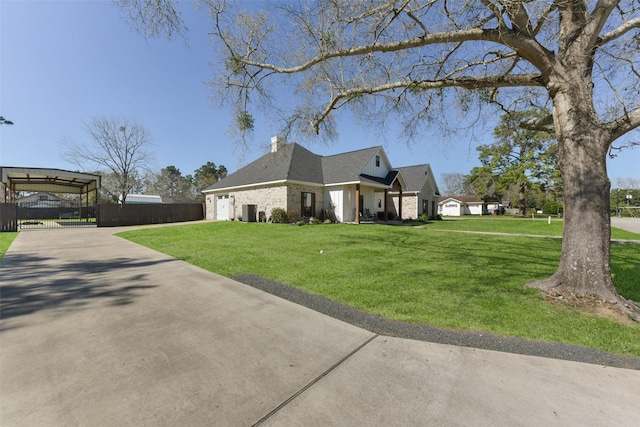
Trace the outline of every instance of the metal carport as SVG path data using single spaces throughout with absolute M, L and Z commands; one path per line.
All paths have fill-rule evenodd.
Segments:
M 6 224 L 10 210 L 8 204 L 15 205 L 16 201 L 16 192 L 22 191 L 31 192 L 66 193 L 79 195 L 81 200 L 84 194 L 87 207 L 90 193 L 95 191 L 95 200 L 98 204 L 98 191 L 101 185 L 101 176 L 97 175 L 66 170 L 46 168 L 18 167 L 7 167 L 1 166 L 0 171 L 2 186 L 2 201 L 4 205 L 2 211 L 2 231 L 11 228 L 17 228 L 17 223 L 14 227 Z

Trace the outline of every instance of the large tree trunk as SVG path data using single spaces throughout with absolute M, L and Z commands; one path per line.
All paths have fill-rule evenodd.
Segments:
M 592 134 L 581 141 L 563 141 L 561 148 L 561 167 L 564 183 L 564 226 L 562 250 L 558 270 L 551 279 L 556 289 L 570 291 L 578 295 L 592 295 L 610 301 L 615 301 L 618 296 L 612 281 L 609 261 L 610 257 L 610 227 L 609 194 L 610 185 L 606 170 L 606 159 L 604 155 L 593 156 L 593 152 L 602 151 L 596 135 Z
M 606 155 L 609 144 L 595 113 L 583 105 L 590 105 L 589 100 L 590 94 L 579 93 L 579 87 L 573 86 L 564 92 L 556 95 L 554 99 L 554 119 L 559 147 L 559 166 L 563 177 L 564 187 L 564 228 L 561 255 L 558 269 L 549 279 L 527 285 L 546 290 L 566 291 L 579 296 L 592 296 L 619 306 L 620 310 L 640 321 L 640 310 L 637 305 L 621 297 L 613 285 L 610 266 L 610 183 L 606 168 Z

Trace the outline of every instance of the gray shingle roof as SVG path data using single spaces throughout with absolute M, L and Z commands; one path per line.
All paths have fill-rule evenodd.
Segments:
M 392 171 L 384 178 L 361 175 L 362 171 L 370 160 L 383 148 L 379 146 L 328 156 L 317 155 L 296 143 L 290 143 L 280 147 L 278 151 L 269 153 L 208 187 L 204 191 L 253 185 L 262 183 L 288 180 L 315 183 L 322 185 L 326 185 L 350 182 L 366 182 L 391 185 L 398 174 L 398 171 Z
M 323 175 L 325 178 L 325 184 L 334 184 L 338 183 L 359 181 L 360 174 L 368 162 L 382 148 L 379 146 L 365 149 L 328 156 L 322 158 L 322 163 Z
M 429 164 L 423 164 L 411 166 L 394 168 L 402 174 L 402 175 L 405 180 L 407 187 L 405 191 L 421 191 L 428 177 L 427 173 L 429 168 Z
M 269 153 L 263 156 L 205 189 L 204 191 L 234 187 L 238 187 L 267 182 L 293 180 L 323 184 L 323 178 L 321 156 L 312 153 L 297 143 L 282 145 L 278 151 Z

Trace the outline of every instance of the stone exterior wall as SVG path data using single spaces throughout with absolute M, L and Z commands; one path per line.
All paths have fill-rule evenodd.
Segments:
M 229 219 L 237 220 L 242 214 L 242 206 L 246 204 L 257 205 L 257 212 L 264 211 L 268 219 L 273 208 L 282 208 L 286 209 L 287 199 L 287 186 L 260 186 L 244 190 L 213 193 L 206 194 L 206 218 L 211 220 L 216 218 L 216 214 L 215 210 L 216 204 L 216 196 L 223 194 L 228 194 L 230 199 L 229 204 Z
M 301 205 L 302 192 L 306 192 L 315 193 L 315 217 L 320 219 L 324 203 L 324 190 L 322 186 L 302 185 L 289 185 L 287 193 L 287 211 L 294 210 L 300 213 Z
M 419 194 L 407 193 L 403 194 L 402 203 L 402 213 L 403 219 L 416 219 L 416 211 L 418 216 L 423 213 L 423 201 L 427 200 L 427 215 L 431 217 L 437 214 L 437 196 L 435 196 L 435 192 L 426 181 Z M 392 209 L 397 214 L 399 206 L 399 196 L 395 193 L 392 198 Z
M 215 219 L 215 206 L 216 198 L 215 194 L 207 194 L 205 197 L 205 217 L 207 220 L 211 220 Z
M 246 204 L 252 204 L 257 205 L 257 213 L 264 211 L 267 218 L 271 216 L 272 209 L 279 208 L 287 209 L 287 186 L 262 186 L 240 191 L 230 192 L 230 197 L 234 197 L 235 202 L 235 206 L 229 205 L 233 215 L 229 217 L 237 218 L 242 215 L 242 206 Z
M 295 210 L 300 213 L 302 192 L 310 192 L 315 193 L 315 201 L 316 217 L 320 217 L 323 208 L 324 200 L 324 193 L 322 187 L 315 186 L 293 185 L 286 186 L 282 185 L 274 186 L 259 186 L 244 190 L 215 193 L 209 193 L 206 197 L 206 219 L 215 219 L 216 215 L 215 213 L 216 197 L 221 194 L 228 194 L 230 198 L 229 209 L 230 209 L 229 218 L 236 220 L 242 216 L 242 206 L 246 204 L 257 205 L 257 212 L 265 211 L 266 219 L 270 217 L 273 208 L 282 208 L 286 211 Z
M 416 219 L 416 212 L 421 212 L 417 210 L 418 206 L 419 197 L 412 193 L 403 193 L 402 198 L 402 213 L 403 219 Z M 396 216 L 399 211 L 399 196 L 395 194 L 392 198 L 393 208 L 396 214 Z

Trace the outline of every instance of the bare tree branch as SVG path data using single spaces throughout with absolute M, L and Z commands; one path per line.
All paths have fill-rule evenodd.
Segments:
M 381 44 L 375 43 L 352 48 L 336 50 L 318 55 L 297 66 L 289 67 L 278 66 L 273 64 L 254 61 L 244 57 L 233 56 L 233 60 L 244 65 L 270 70 L 282 74 L 291 74 L 303 72 L 316 65 L 332 59 L 366 55 L 374 53 L 385 53 L 401 51 L 437 44 L 476 41 L 489 41 L 499 43 L 518 50 L 522 56 L 531 62 L 545 75 L 552 66 L 552 54 L 532 39 L 523 37 L 514 33 L 505 33 L 499 30 L 485 29 L 469 29 L 452 32 L 430 34 L 396 42 Z
M 335 95 L 332 100 L 328 103 L 324 111 L 312 124 L 313 128 L 317 133 L 319 124 L 335 109 L 339 101 L 346 100 L 357 96 L 366 95 L 402 88 L 406 88 L 413 91 L 422 91 L 452 87 L 458 87 L 470 90 L 482 88 L 511 87 L 534 86 L 544 86 L 544 83 L 540 75 L 521 75 L 491 76 L 443 79 L 429 81 L 425 80 L 421 81 L 410 81 L 396 82 L 373 87 L 353 88 Z
M 620 26 L 613 30 L 601 36 L 599 44 L 604 45 L 625 35 L 626 33 L 635 29 L 640 29 L 640 18 L 635 18 L 621 24 Z
M 187 28 L 173 0 L 111 0 L 119 5 L 121 9 L 125 14 L 126 20 L 140 33 L 147 37 L 153 38 L 163 33 L 169 39 L 176 36 L 186 37 Z
M 640 127 L 640 108 L 636 108 L 635 110 L 611 122 L 606 124 L 606 128 L 609 134 L 609 137 L 612 142 L 617 139 L 637 128 Z
M 136 185 L 150 170 L 150 163 L 153 158 L 152 154 L 148 149 L 151 143 L 151 138 L 148 130 L 141 125 L 123 118 L 115 118 L 104 116 L 94 118 L 85 126 L 85 130 L 90 139 L 87 143 L 79 143 L 72 140 L 65 141 L 65 148 L 63 157 L 85 170 L 109 170 L 117 183 L 116 192 L 120 195 L 122 203 L 126 203 L 126 197 Z

